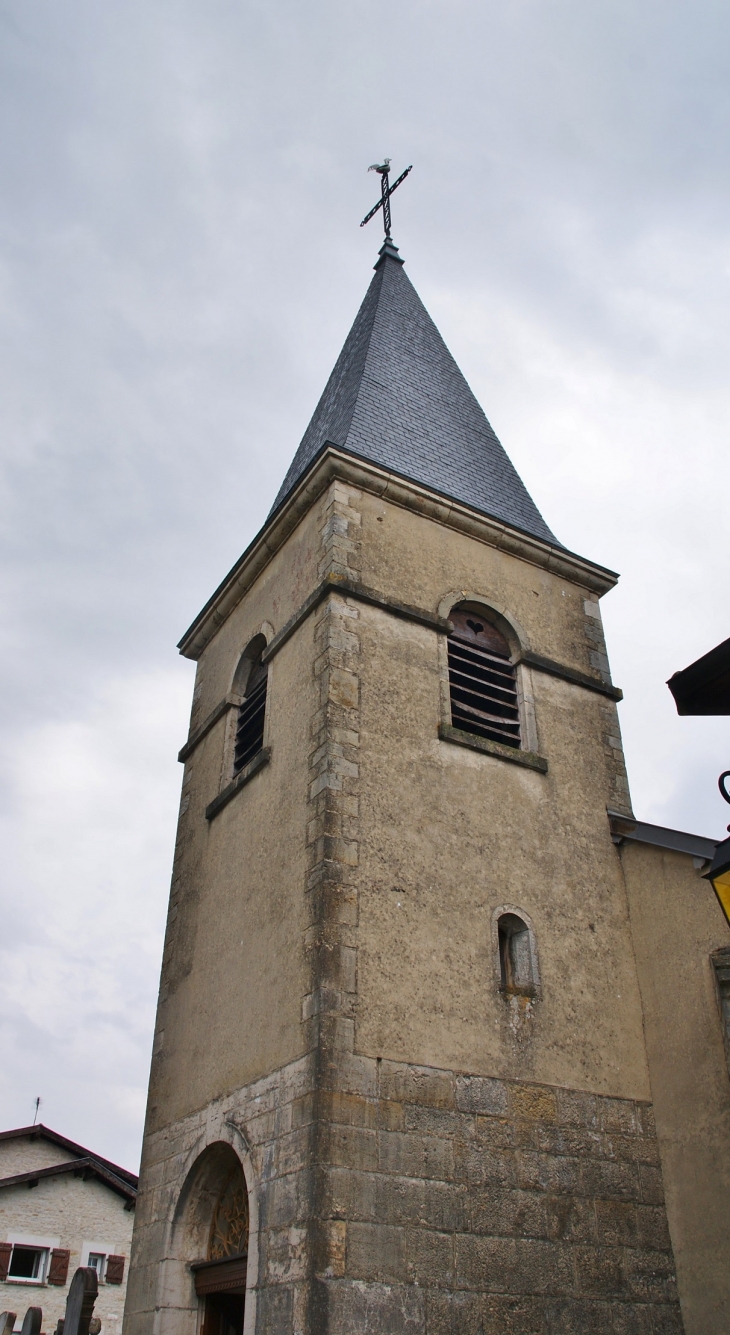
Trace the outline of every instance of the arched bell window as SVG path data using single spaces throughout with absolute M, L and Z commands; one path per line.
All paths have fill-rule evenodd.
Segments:
M 234 687 L 243 697 L 239 712 L 235 738 L 233 771 L 235 776 L 256 756 L 263 746 L 268 674 L 268 668 L 260 661 L 267 642 L 263 635 L 257 635 L 245 650 L 236 673 Z
M 520 723 L 515 666 L 512 662 L 509 644 L 500 629 L 481 611 L 456 607 L 449 613 L 454 629 L 448 638 L 448 659 L 452 725 L 464 731 L 515 748 L 521 745 Z

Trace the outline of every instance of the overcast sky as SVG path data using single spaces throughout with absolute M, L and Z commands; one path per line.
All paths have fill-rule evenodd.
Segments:
M 592 0 L 229 0 L 0 0 L 0 175 L 5 203 L 0 229 L 0 436 L 3 456 L 2 911 L 0 942 L 0 1127 L 28 1124 L 38 1094 L 47 1124 L 132 1168 L 137 1164 L 180 779 L 176 754 L 186 735 L 193 668 L 174 648 L 183 630 L 263 522 L 369 282 L 380 226 L 357 227 L 378 192 L 367 165 L 384 155 L 415 169 L 394 200 L 394 232 L 409 274 L 550 526 L 568 547 L 621 572 L 620 586 L 602 602 L 614 677 L 626 694 L 620 711 L 637 816 L 720 838 L 730 815 L 716 792 L 716 775 L 730 764 L 728 721 L 678 718 L 664 681 L 729 634 L 727 553 L 730 324 L 730 11 L 725 0 Z

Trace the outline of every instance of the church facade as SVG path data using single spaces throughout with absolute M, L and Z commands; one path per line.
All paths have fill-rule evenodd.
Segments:
M 129 1335 L 437 1335 L 544 1335 L 587 1331 L 610 1335 L 719 1335 L 728 1328 L 730 1085 L 714 958 L 730 945 L 728 928 L 703 873 L 715 850 L 713 841 L 637 822 L 631 804 L 598 602 L 617 576 L 563 548 L 544 523 L 386 239 L 367 295 L 266 524 L 185 635 L 180 650 L 198 664 L 183 783 L 125 1323 Z

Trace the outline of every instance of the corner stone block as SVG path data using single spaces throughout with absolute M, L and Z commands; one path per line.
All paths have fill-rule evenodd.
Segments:
M 363 1128 L 342 1126 L 330 1123 L 323 1138 L 332 1167 L 340 1167 L 367 1172 L 376 1170 L 378 1161 L 377 1133 Z
M 270 1182 L 261 1190 L 259 1206 L 259 1221 L 262 1229 L 283 1228 L 303 1222 L 306 1216 L 306 1203 L 300 1203 L 299 1174 L 288 1174 Z
M 487 1236 L 532 1237 L 547 1239 L 551 1234 L 546 1198 L 540 1193 L 486 1187 L 473 1189 L 468 1194 L 468 1229 L 470 1233 Z
M 269 1335 L 291 1335 L 293 1307 L 293 1288 L 289 1286 L 278 1285 L 260 1288 L 257 1303 L 257 1325 Z
M 598 1240 L 595 1209 L 593 1200 L 567 1195 L 548 1197 L 547 1203 L 548 1225 L 548 1234 L 551 1238 L 562 1241 L 595 1244 Z
M 360 1223 L 350 1223 L 347 1230 L 347 1274 L 349 1278 L 388 1283 L 404 1282 L 408 1277 L 406 1258 L 406 1242 L 405 1231 L 401 1228 L 382 1224 Z
M 598 1102 L 595 1096 L 577 1091 L 560 1089 L 558 1095 L 559 1120 L 562 1124 L 583 1128 L 592 1132 L 600 1130 L 600 1121 L 598 1107 Z
M 654 1307 L 651 1309 L 652 1323 L 651 1329 L 652 1335 L 685 1335 L 680 1309 L 678 1305 Z
M 539 1086 L 521 1086 L 517 1085 L 511 1087 L 510 1092 L 511 1111 L 516 1117 L 549 1123 L 557 1121 L 558 1111 L 555 1091 Z
M 330 1218 L 363 1222 L 389 1221 L 376 1206 L 376 1185 L 381 1180 L 371 1173 L 354 1171 L 346 1168 L 320 1168 L 317 1173 L 317 1197 L 323 1215 Z
M 316 1230 L 313 1259 L 315 1272 L 324 1278 L 341 1278 L 345 1273 L 347 1245 L 347 1225 L 344 1220 L 327 1220 L 320 1222 Z
M 635 1167 L 629 1164 L 600 1161 L 584 1161 L 581 1166 L 581 1195 L 637 1201 L 640 1197 L 639 1178 Z M 641 1197 L 647 1203 L 656 1203 L 645 1196 Z M 655 1169 L 646 1169 L 650 1173 L 656 1173 Z
M 377 1063 L 375 1059 L 356 1055 L 350 1052 L 341 1052 L 337 1057 L 336 1080 L 336 1088 L 344 1092 L 359 1095 L 364 1098 L 376 1098 L 378 1082 Z
M 323 1093 L 321 1097 L 321 1114 L 326 1120 L 343 1125 L 364 1127 L 370 1129 L 376 1129 L 377 1113 L 376 1103 L 356 1095 L 336 1091 L 329 1093 Z
M 276 1150 L 276 1166 L 277 1176 L 281 1176 L 307 1168 L 310 1144 L 310 1131 L 308 1127 L 303 1127 L 282 1136 L 275 1142 Z
M 433 1137 L 394 1132 L 378 1132 L 380 1171 L 414 1177 L 449 1180 L 454 1178 L 454 1164 L 453 1147 L 449 1141 Z
M 640 1123 L 642 1136 L 656 1139 L 656 1125 L 653 1107 L 649 1104 L 642 1104 L 636 1103 L 636 1109 Z
M 604 1132 L 613 1132 L 633 1136 L 641 1133 L 641 1124 L 634 1103 L 628 1100 L 605 1098 L 601 1100 L 602 1126 Z
M 672 1249 L 666 1214 L 664 1208 L 653 1206 L 638 1206 L 636 1210 L 637 1235 L 638 1245 L 646 1249 L 671 1253 Z
M 574 1287 L 573 1264 L 569 1249 L 560 1244 L 529 1239 L 509 1240 L 493 1238 L 477 1238 L 463 1235 L 456 1238 L 457 1287 L 476 1290 L 536 1294 L 571 1295 Z
M 380 1097 L 404 1103 L 410 1102 L 432 1107 L 455 1108 L 455 1094 L 453 1077 L 450 1073 L 433 1068 L 412 1066 L 405 1064 L 383 1060 L 380 1064 Z
M 664 1192 L 661 1171 L 657 1168 L 641 1164 L 639 1168 L 640 1192 L 641 1201 L 645 1204 L 664 1205 Z
M 356 709 L 359 701 L 359 679 L 355 674 L 339 668 L 331 668 L 329 678 L 329 700 L 345 709 Z
M 598 1199 L 595 1204 L 599 1241 L 606 1246 L 636 1246 L 638 1238 L 637 1215 L 636 1207 L 631 1203 L 620 1201 Z
M 629 1297 L 623 1271 L 623 1251 L 617 1247 L 599 1247 L 597 1248 L 578 1248 L 576 1252 L 576 1265 L 579 1291 L 587 1296 L 598 1298 Z
M 672 1257 L 664 1253 L 646 1252 L 635 1250 L 626 1250 L 625 1259 L 630 1295 L 635 1301 L 657 1304 L 677 1302 L 676 1282 Z
M 498 1116 L 506 1114 L 508 1105 L 507 1091 L 504 1083 L 499 1080 L 475 1076 L 459 1076 L 456 1081 L 456 1106 L 460 1112 L 479 1113 Z
M 375 1187 L 376 1218 L 391 1225 L 419 1224 L 427 1222 L 428 1217 L 426 1202 L 426 1184 L 423 1180 L 416 1178 L 376 1175 L 373 1179 Z
M 341 1335 L 391 1335 L 424 1335 L 425 1323 L 425 1291 L 418 1286 L 401 1284 L 395 1285 L 372 1284 L 346 1281 L 331 1281 L 326 1287 L 326 1299 L 330 1329 Z
M 453 1270 L 454 1252 L 453 1234 L 442 1233 L 423 1228 L 407 1230 L 406 1239 L 407 1265 L 409 1279 L 417 1284 L 438 1287 L 452 1287 L 454 1278 Z

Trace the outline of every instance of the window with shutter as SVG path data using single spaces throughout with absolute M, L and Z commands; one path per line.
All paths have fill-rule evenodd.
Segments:
M 448 640 L 449 681 L 453 727 L 516 748 L 521 746 L 520 724 L 515 665 L 511 661 L 510 648 L 502 632 L 481 613 L 457 607 L 449 613 L 454 629 Z
M 99 1282 L 102 1282 L 104 1278 L 105 1266 L 107 1257 L 106 1253 L 94 1252 L 89 1251 L 88 1257 L 86 1265 L 96 1270 Z
M 12 1244 L 5 1242 L 0 1243 L 0 1281 L 5 1281 L 7 1278 L 12 1248 Z
M 14 1243 L 8 1274 L 8 1279 L 40 1283 L 44 1281 L 49 1252 L 47 1248 L 29 1246 L 22 1244 Z
M 47 1284 L 60 1286 L 65 1285 L 67 1280 L 70 1256 L 70 1251 L 66 1249 L 54 1248 L 51 1251 L 49 1268 L 47 1278 Z
M 239 773 L 263 748 L 265 714 L 267 693 L 268 668 L 261 663 L 261 655 L 266 644 L 261 635 L 251 645 L 244 656 L 243 662 L 249 664 L 244 691 L 244 698 L 239 713 L 235 742 L 234 761 L 234 775 Z
M 107 1257 L 105 1278 L 107 1284 L 122 1284 L 124 1276 L 125 1257 L 117 1255 L 110 1255 Z

